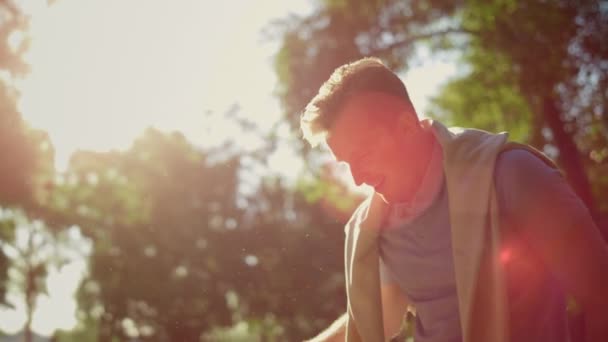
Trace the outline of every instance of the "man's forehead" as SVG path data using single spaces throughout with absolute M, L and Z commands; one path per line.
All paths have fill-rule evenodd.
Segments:
M 395 97 L 381 93 L 373 92 L 361 94 L 349 99 L 342 107 L 337 114 L 333 126 L 337 127 L 336 131 L 366 131 L 373 127 L 375 127 L 385 123 L 392 122 L 392 119 L 404 113 L 404 108 L 400 101 Z
M 359 101 L 353 100 L 346 103 L 338 113 L 330 131 L 330 135 L 333 134 L 338 135 L 339 138 L 350 133 L 355 133 L 360 134 L 360 131 L 365 131 L 370 125 L 374 125 L 377 121 L 377 111 L 371 103 L 362 103 Z
M 364 129 L 352 129 L 352 126 L 351 129 L 345 128 L 339 131 L 337 130 L 333 132 L 337 134 L 328 134 L 327 143 L 330 151 L 337 161 L 343 161 L 348 162 L 352 157 L 355 154 L 364 146 L 368 140 L 367 135 L 369 134 L 368 127 L 364 127 Z
M 393 95 L 375 91 L 370 91 L 368 92 L 359 93 L 349 98 L 344 104 L 343 108 L 347 111 L 359 110 L 366 111 L 372 110 L 393 111 L 404 107 L 404 103 L 403 100 Z
M 341 160 L 347 153 L 344 151 L 348 149 L 348 143 L 347 139 L 341 138 L 338 134 L 338 138 L 333 134 L 329 134 L 326 139 L 327 145 L 329 151 L 336 160 Z
M 383 93 L 375 92 L 367 92 L 355 96 L 349 99 L 340 110 L 327 136 L 327 143 L 334 156 L 339 160 L 343 160 L 347 158 L 358 149 L 373 137 L 378 128 L 382 125 L 381 120 L 389 117 L 393 111 L 397 110 L 397 103 L 395 97 Z

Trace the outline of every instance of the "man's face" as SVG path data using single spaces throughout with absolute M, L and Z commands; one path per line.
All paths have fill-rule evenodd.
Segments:
M 348 163 L 353 179 L 357 185 L 365 184 L 374 188 L 376 192 L 380 194 L 387 203 L 406 201 L 410 199 L 416 187 L 415 171 L 415 164 L 411 159 L 417 146 L 414 133 L 418 124 L 411 113 L 399 112 L 399 106 L 391 106 L 392 98 L 385 95 L 372 93 L 367 96 L 359 96 L 348 100 L 338 115 L 331 129 L 327 142 L 332 152 L 338 161 Z

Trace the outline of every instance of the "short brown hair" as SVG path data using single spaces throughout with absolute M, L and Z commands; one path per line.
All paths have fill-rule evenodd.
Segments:
M 337 114 L 348 99 L 357 94 L 368 91 L 379 92 L 401 98 L 413 111 L 413 106 L 405 86 L 396 74 L 383 64 L 380 59 L 373 57 L 366 57 L 350 63 L 345 64 L 335 69 L 327 81 L 321 86 L 317 95 L 307 105 L 300 118 L 300 126 L 304 137 L 313 147 L 326 138 L 327 134 L 336 118 Z

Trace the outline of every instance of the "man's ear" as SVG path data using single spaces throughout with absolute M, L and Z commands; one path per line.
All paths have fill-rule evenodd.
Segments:
M 405 111 L 401 111 L 397 116 L 397 120 L 396 124 L 403 130 L 409 131 L 410 130 L 416 125 L 420 124 L 419 123 L 414 113 L 409 112 Z

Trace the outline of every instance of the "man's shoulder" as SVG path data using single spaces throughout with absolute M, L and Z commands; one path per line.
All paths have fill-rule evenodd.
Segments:
M 534 162 L 538 157 L 531 152 L 526 148 L 521 145 L 522 147 L 519 146 L 510 148 L 505 148 L 498 154 L 497 159 L 497 165 L 504 166 L 504 165 L 523 164 Z
M 466 160 L 474 162 L 487 160 L 487 158 L 494 158 L 496 151 L 500 149 L 508 140 L 508 132 L 493 133 L 479 129 L 453 126 L 449 128 L 438 122 L 434 121 L 433 125 L 435 135 L 442 147 L 446 159 L 460 163 Z
M 373 193 L 359 205 L 352 215 L 345 228 L 348 234 L 349 229 L 357 228 L 366 231 L 371 232 L 375 235 L 380 231 L 390 209 L 390 205 L 384 201 L 380 194 L 376 193 Z
M 514 148 L 505 150 L 499 154 L 497 158 L 494 173 L 494 181 L 499 201 L 502 206 L 510 210 L 514 208 L 519 208 L 521 204 L 527 201 L 531 198 L 543 198 L 546 202 L 553 199 L 547 198 L 549 194 L 559 193 L 566 183 L 562 172 L 548 158 L 538 154 L 533 150 L 525 148 Z
M 541 175 L 546 172 L 560 171 L 555 163 L 548 157 L 541 152 L 530 146 L 516 143 L 508 143 L 497 156 L 495 168 L 495 175 L 500 178 L 500 176 L 527 176 Z

